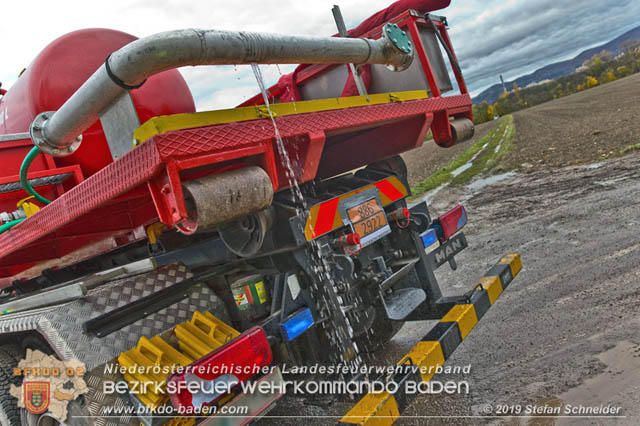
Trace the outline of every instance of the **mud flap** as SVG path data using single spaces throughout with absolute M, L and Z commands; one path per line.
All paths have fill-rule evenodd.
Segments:
M 397 386 L 385 387 L 397 389 L 396 393 L 383 392 L 366 394 L 340 421 L 337 425 L 369 425 L 384 426 L 393 424 L 411 403 L 416 394 L 408 394 L 405 384 L 409 379 L 427 382 L 434 376 L 436 368 L 446 361 L 507 287 L 523 267 L 519 254 L 512 254 L 504 257 L 480 279 L 466 297 L 460 298 L 461 302 L 453 306 L 440 320 L 397 364 L 407 367 L 404 373 L 391 376 L 387 381 L 393 381 Z
M 402 321 L 426 300 L 426 294 L 424 290 L 416 288 L 404 288 L 402 289 L 396 289 L 389 295 L 385 296 L 381 296 L 386 313 L 388 318 L 395 321 Z
M 388 318 L 395 321 L 402 321 L 427 299 L 427 295 L 423 289 L 415 288 L 407 288 L 393 289 L 392 287 L 410 272 L 416 266 L 417 258 L 404 266 L 381 283 L 379 293 L 381 299 Z

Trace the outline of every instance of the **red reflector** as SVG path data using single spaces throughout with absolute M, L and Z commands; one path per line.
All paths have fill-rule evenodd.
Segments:
M 271 350 L 264 330 L 260 327 L 254 327 L 207 355 L 191 364 L 180 371 L 172 374 L 167 380 L 167 389 L 173 406 L 178 409 L 183 408 L 194 408 L 199 409 L 203 406 L 211 404 L 228 392 L 230 388 L 260 372 L 261 368 L 269 365 L 273 360 Z
M 452 209 L 440 216 L 439 215 L 438 221 L 442 229 L 442 239 L 447 240 L 453 235 L 457 232 L 464 227 L 467 222 L 467 216 L 465 208 L 460 204 Z

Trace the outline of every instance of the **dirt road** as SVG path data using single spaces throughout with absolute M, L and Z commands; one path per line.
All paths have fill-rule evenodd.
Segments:
M 469 288 L 480 273 L 504 253 L 519 252 L 525 268 L 504 295 L 448 362 L 454 365 L 471 365 L 470 394 L 463 397 L 430 396 L 417 400 L 406 414 L 416 416 L 470 416 L 496 414 L 497 405 L 564 409 L 568 405 L 620 407 L 621 418 L 580 418 L 492 419 L 488 418 L 402 419 L 396 424 L 503 424 L 507 425 L 598 424 L 640 425 L 640 232 L 640 150 L 627 156 L 592 163 L 640 142 L 640 74 L 634 76 L 513 114 L 516 131 L 513 150 L 504 162 L 523 166 L 519 172 L 491 178 L 502 181 L 486 186 L 475 185 L 444 191 L 436 195 L 430 207 L 434 212 L 442 212 L 455 203 L 463 202 L 468 209 L 470 220 L 466 230 L 470 246 L 458 259 L 459 271 L 439 271 L 438 276 L 449 295 L 459 294 Z M 407 324 L 395 339 L 385 359 L 397 360 L 430 323 Z M 445 377 L 439 380 L 461 380 L 459 376 Z
M 640 73 L 619 80 L 527 109 L 513 114 L 516 131 L 513 150 L 501 160 L 501 166 L 508 168 L 520 168 L 557 167 L 588 163 L 616 155 L 631 145 L 640 144 L 640 120 L 638 106 L 640 95 Z M 497 124 L 498 120 L 477 125 L 474 139 L 448 148 L 440 148 L 432 141 L 426 141 L 422 147 L 402 154 L 409 171 L 408 181 L 412 187 L 447 164 L 491 131 Z
M 577 166 L 518 175 L 476 191 L 464 187 L 436 198 L 431 208 L 440 211 L 458 200 L 465 200 L 470 219 L 466 232 L 470 246 L 458 259 L 459 268 L 457 272 L 441 271 L 440 276 L 449 294 L 459 294 L 471 286 L 476 276 L 504 253 L 521 252 L 524 269 L 500 300 L 449 361 L 455 365 L 471 364 L 471 394 L 456 402 L 455 415 L 473 415 L 486 413 L 487 405 L 496 409 L 497 404 L 552 406 L 570 404 L 619 406 L 624 419 L 558 419 L 556 424 L 617 424 L 636 425 L 640 420 L 640 318 L 638 314 L 640 303 L 640 178 L 640 155 L 634 155 L 585 166 Z M 410 337 L 418 333 L 420 323 L 406 325 L 393 343 L 399 354 L 410 344 Z M 438 411 L 429 408 L 436 396 L 413 404 L 411 412 L 421 415 L 437 415 Z M 512 419 L 499 424 L 555 424 Z M 423 424 L 404 419 L 398 424 Z

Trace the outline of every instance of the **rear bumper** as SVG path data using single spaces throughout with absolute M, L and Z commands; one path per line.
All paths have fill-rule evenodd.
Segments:
M 511 254 L 504 257 L 481 278 L 465 298 L 459 298 L 460 302 L 453 305 L 434 327 L 399 361 L 398 365 L 406 364 L 414 367 L 408 374 L 392 376 L 389 380 L 397 384 L 397 391 L 393 394 L 386 392 L 366 394 L 340 421 L 338 425 L 365 425 L 374 424 L 378 426 L 390 425 L 394 423 L 411 403 L 417 394 L 408 392 L 404 384 L 408 381 L 417 382 L 428 382 L 434 375 L 437 367 L 443 365 L 500 296 L 523 267 L 519 254 Z

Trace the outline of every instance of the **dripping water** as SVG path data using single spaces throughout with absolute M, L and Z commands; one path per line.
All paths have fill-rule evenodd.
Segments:
M 262 73 L 258 64 L 253 63 L 251 66 L 255 77 L 263 97 L 264 102 L 274 128 L 277 147 L 294 200 L 293 200 L 296 205 L 296 212 L 298 215 L 305 214 L 308 210 L 308 205 L 301 190 L 289 155 L 287 151 L 280 133 L 274 116 L 271 110 L 269 99 L 264 82 Z M 324 277 L 327 283 L 331 283 L 335 287 L 335 283 L 330 274 L 331 266 L 327 260 L 322 254 L 321 248 L 316 240 L 312 240 L 311 245 L 314 255 L 310 260 L 317 275 Z M 348 339 L 353 338 L 353 330 L 345 313 L 344 317 L 347 322 L 347 327 Z M 357 356 L 348 364 L 358 366 L 362 360 Z M 336 290 L 336 295 L 342 306 L 342 298 L 338 295 Z M 353 342 L 354 350 L 358 351 L 356 344 Z M 344 314 L 345 308 L 346 307 L 340 306 Z M 329 300 L 324 303 L 329 306 Z M 342 351 L 344 354 L 344 347 Z
M 307 210 L 307 204 L 301 191 L 292 163 L 281 136 L 275 119 L 271 110 L 269 101 L 262 74 L 258 64 L 253 63 L 251 66 L 260 89 L 268 112 L 273 125 L 275 134 L 277 149 L 284 167 L 286 176 L 294 198 L 294 202 L 299 203 L 303 210 L 301 212 L 299 206 L 297 209 L 297 213 L 301 213 Z

